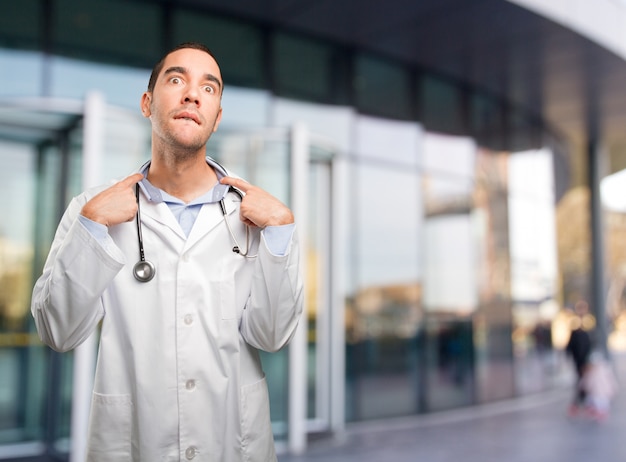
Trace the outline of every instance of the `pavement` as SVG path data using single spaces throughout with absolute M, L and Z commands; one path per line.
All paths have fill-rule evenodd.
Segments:
M 325 438 L 309 442 L 305 455 L 278 455 L 279 462 L 501 462 L 626 462 L 626 354 L 613 355 L 613 362 L 620 389 L 612 404 L 610 416 L 602 422 L 582 416 L 568 417 L 567 409 L 572 396 L 572 387 L 562 388 L 505 401 L 444 412 L 380 421 L 348 424 L 341 438 Z

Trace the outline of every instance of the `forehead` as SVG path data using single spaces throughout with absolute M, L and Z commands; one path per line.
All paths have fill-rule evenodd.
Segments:
M 185 48 L 173 52 L 168 55 L 164 61 L 163 69 L 161 71 L 161 75 L 170 68 L 175 67 L 182 67 L 190 73 L 206 74 L 210 74 L 221 79 L 221 75 L 219 67 L 217 63 L 213 57 L 204 51 L 195 49 Z

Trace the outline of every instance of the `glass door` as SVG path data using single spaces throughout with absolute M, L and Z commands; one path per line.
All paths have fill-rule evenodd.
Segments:
M 306 305 L 308 326 L 307 345 L 308 366 L 307 375 L 307 431 L 312 432 L 328 431 L 330 426 L 331 378 L 331 306 L 330 290 L 332 270 L 329 259 L 330 253 L 331 225 L 330 215 L 331 205 L 331 167 L 330 158 L 333 153 L 313 144 L 310 147 L 312 157 L 309 168 L 309 189 L 308 202 L 309 212 L 306 253 Z
M 82 367 L 78 352 L 58 354 L 40 343 L 30 312 L 30 298 L 34 281 L 41 273 L 57 224 L 71 197 L 83 190 L 86 153 L 83 149 L 88 117 L 83 117 L 84 104 L 77 102 L 75 106 L 47 113 L 34 107 L 0 106 L 0 196 L 0 214 L 5 218 L 0 226 L 0 460 L 17 460 L 24 457 L 33 462 L 68 460 L 70 453 L 83 436 L 84 429 L 74 429 L 72 411 L 89 405 L 88 399 L 74 387 L 77 377 L 89 378 L 94 373 L 90 367 Z M 307 164 L 296 180 L 293 171 L 293 133 L 289 130 L 263 130 L 256 132 L 222 132 L 209 142 L 209 154 L 243 177 L 265 189 L 292 207 L 294 184 L 301 180 L 307 186 L 299 192 L 300 216 L 307 216 L 299 233 L 303 242 L 306 300 L 305 334 L 295 339 L 299 356 L 295 362 L 291 347 L 274 354 L 262 354 L 269 385 L 273 428 L 278 446 L 287 446 L 298 431 L 301 439 L 308 432 L 327 432 L 331 426 L 331 405 L 342 392 L 343 371 L 337 372 L 337 355 L 343 355 L 343 351 L 331 351 L 333 331 L 331 242 L 332 176 L 333 149 L 307 135 L 304 158 Z M 129 174 L 149 157 L 150 135 L 147 123 L 138 115 L 106 106 L 100 113 L 100 160 L 96 182 L 100 183 Z M 302 397 L 301 413 L 294 419 L 293 404 L 295 395 Z M 299 372 L 293 366 L 307 363 Z M 303 377 L 293 382 L 294 374 Z
M 207 147 L 207 154 L 225 166 L 228 170 L 267 191 L 289 206 L 291 206 L 290 187 L 290 152 L 288 140 L 288 132 L 284 130 L 262 131 L 235 131 L 221 130 L 213 135 Z M 261 358 L 268 385 L 272 425 L 275 439 L 278 446 L 285 445 L 289 435 L 289 358 L 288 349 L 287 348 L 272 354 L 261 352 Z
M 75 429 L 71 422 L 77 409 L 88 409 L 90 396 L 76 393 L 77 378 L 93 377 L 93 368 L 78 366 L 76 352 L 58 353 L 40 343 L 30 312 L 30 300 L 34 282 L 41 272 L 60 218 L 71 198 L 83 189 L 85 164 L 83 144 L 87 145 L 84 111 L 100 125 L 99 136 L 95 143 L 100 157 L 105 159 L 92 181 L 99 183 L 125 176 L 142 164 L 149 154 L 150 136 L 146 121 L 139 114 L 106 106 L 102 100 L 97 118 L 87 108 L 91 105 L 81 101 L 55 103 L 44 101 L 30 101 L 23 104 L 4 102 L 0 104 L 0 200 L 0 292 L 0 460 L 21 460 L 26 457 L 29 462 L 67 461 L 75 442 L 83 440 L 86 428 Z M 94 100 L 88 96 L 87 103 Z
M 35 330 L 30 311 L 30 298 L 34 279 L 40 272 L 52 239 L 53 234 L 70 192 L 73 160 L 82 147 L 74 142 L 80 139 L 79 119 L 63 118 L 66 123 L 62 128 L 46 132 L 24 131 L 18 136 L 0 136 L 0 195 L 4 200 L 0 201 L 0 215 L 5 217 L 0 232 L 0 459 L 30 456 L 35 460 L 63 460 L 67 457 L 71 406 L 72 354 L 61 355 L 42 345 Z
M 304 181 L 308 186 L 304 189 L 306 219 L 298 221 L 306 225 L 298 229 L 300 241 L 304 242 L 305 300 L 306 317 L 301 321 L 307 326 L 305 336 L 295 336 L 289 348 L 276 353 L 261 355 L 270 393 L 272 423 L 277 446 L 294 448 L 294 441 L 306 437 L 305 433 L 326 431 L 330 429 L 332 395 L 333 391 L 332 356 L 343 352 L 331 352 L 331 294 L 332 268 L 330 263 L 332 175 L 333 148 L 306 134 L 305 153 L 295 154 L 294 139 L 297 135 L 293 131 L 264 129 L 256 131 L 233 131 L 221 130 L 214 135 L 208 146 L 208 154 L 248 181 L 265 189 L 293 208 L 295 191 L 300 187 L 293 183 L 303 179 L 293 172 L 298 155 L 306 159 Z M 300 406 L 299 396 L 303 396 L 302 415 L 294 417 L 293 406 Z M 307 376 L 301 380 L 293 376 L 301 373 Z M 300 387 L 307 388 L 302 395 Z M 300 341 L 306 344 L 302 349 Z

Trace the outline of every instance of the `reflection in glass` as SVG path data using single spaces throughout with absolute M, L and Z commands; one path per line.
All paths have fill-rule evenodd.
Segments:
M 474 394 L 474 379 L 473 374 L 474 360 L 473 317 L 478 307 L 478 273 L 476 264 L 479 260 L 479 237 L 476 232 L 473 198 L 476 153 L 474 143 L 468 139 L 426 134 L 424 146 L 424 169 L 423 192 L 425 212 L 423 239 L 424 254 L 423 303 L 425 314 L 424 339 L 425 370 L 423 380 L 425 384 L 425 405 L 428 410 L 437 410 L 471 404 Z
M 516 387 L 519 392 L 524 393 L 544 390 L 553 384 L 557 371 L 557 357 L 554 349 L 553 324 L 558 316 L 560 309 L 556 299 L 558 288 L 556 242 L 556 219 L 552 152 L 543 150 L 512 153 L 508 162 L 511 271 L 511 289 L 513 304 L 513 343 L 515 358 Z
M 207 44 L 218 59 L 224 80 L 227 88 L 231 85 L 239 85 L 251 88 L 261 88 L 267 85 L 263 58 L 264 35 L 260 29 L 246 22 L 234 18 L 208 14 L 202 12 L 175 8 L 172 15 L 173 43 L 182 43 L 190 41 L 196 41 Z
M 309 177 L 309 214 L 307 238 L 305 291 L 308 326 L 307 345 L 308 364 L 307 377 L 308 386 L 307 417 L 311 428 L 311 422 L 315 423 L 314 428 L 324 430 L 328 428 L 330 415 L 330 391 L 331 377 L 329 373 L 332 353 L 330 346 L 331 319 L 330 284 L 332 272 L 329 260 L 330 232 L 330 210 L 332 206 L 330 180 L 330 163 L 323 161 L 331 156 L 332 152 L 311 145 L 311 158 L 318 159 L 310 164 Z
M 69 446 L 70 416 L 72 399 L 73 353 L 59 354 L 42 345 L 35 330 L 30 312 L 30 298 L 34 278 L 40 274 L 61 214 L 71 198 L 82 190 L 82 170 L 83 132 L 80 118 L 69 117 L 71 125 L 61 128 L 39 144 L 0 142 L 0 159 L 8 168 L 0 172 L 3 197 L 12 199 L 0 202 L 0 214 L 10 218 L 10 225 L 0 230 L 0 354 L 0 443 L 35 442 L 52 454 L 66 454 Z M 149 148 L 149 131 L 143 118 L 128 112 L 109 109 L 105 120 L 103 155 L 100 182 L 122 177 L 138 167 L 146 158 Z
M 6 97 L 10 98 L 39 95 L 42 87 L 41 79 L 43 74 L 44 59 L 42 54 L 28 51 L 16 51 L 4 49 L 0 49 L 0 69 L 6 70 L 15 69 L 19 69 L 21 74 L 29 76 L 29 78 L 15 78 L 14 72 L 0 72 L 0 97 Z
M 365 53 L 356 53 L 354 65 L 354 95 L 357 107 L 361 112 L 383 117 L 389 117 L 407 119 L 412 117 L 411 75 L 406 68 L 392 61 L 387 60 Z
M 0 161 L 4 167 L 0 172 L 0 184 L 2 188 L 2 195 L 6 200 L 0 201 L 0 214 L 11 219 L 4 221 L 0 231 L 0 443 L 15 442 L 36 438 L 41 430 L 39 417 L 42 395 L 42 387 L 33 388 L 27 380 L 29 366 L 32 362 L 42 365 L 41 348 L 36 348 L 37 336 L 29 333 L 29 312 L 30 287 L 34 256 L 32 247 L 34 224 L 36 150 L 31 146 L 7 142 L 0 142 Z
M 496 152 L 480 149 L 477 154 L 476 169 L 476 185 L 474 193 L 474 214 L 480 252 L 477 268 L 479 275 L 478 284 L 479 308 L 474 317 L 476 401 L 483 402 L 512 397 L 514 393 L 513 358 L 511 333 L 511 280 L 508 196 L 508 152 Z
M 49 94 L 54 97 L 82 100 L 86 94 L 92 91 L 98 91 L 103 95 L 108 104 L 113 104 L 131 109 L 140 115 L 139 106 L 141 95 L 145 91 L 150 71 L 146 69 L 137 69 L 97 63 L 87 63 L 62 57 L 50 57 L 50 75 L 46 76 Z
M 347 306 L 347 358 L 347 420 L 359 420 L 418 412 L 420 389 L 416 372 L 419 367 L 418 352 L 418 335 L 422 314 L 420 303 L 421 293 L 419 282 L 419 244 L 421 213 L 418 178 L 413 172 L 380 169 L 378 165 L 361 164 L 355 168 L 356 198 L 355 229 L 359 232 L 354 237 L 353 271 L 356 290 Z

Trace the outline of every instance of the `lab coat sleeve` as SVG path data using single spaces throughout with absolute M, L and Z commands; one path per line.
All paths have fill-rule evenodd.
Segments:
M 123 266 L 124 257 L 119 249 L 114 245 L 103 246 L 80 222 L 78 216 L 83 205 L 86 201 L 84 196 L 79 196 L 70 203 L 58 227 L 42 273 L 34 286 L 31 305 L 31 310 L 41 340 L 56 351 L 67 351 L 81 344 L 94 331 L 104 314 L 101 297 L 105 289 Z
M 278 351 L 288 343 L 295 333 L 303 308 L 303 283 L 299 261 L 300 257 L 297 234 L 295 229 L 286 255 L 282 256 L 273 255 L 269 250 L 263 236 L 260 246 L 253 277 L 251 295 L 243 315 L 240 330 L 247 343 L 258 349 L 270 352 Z

